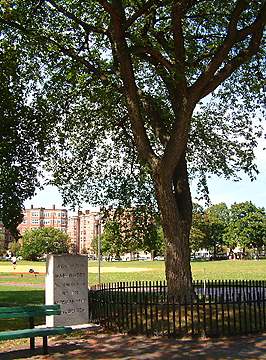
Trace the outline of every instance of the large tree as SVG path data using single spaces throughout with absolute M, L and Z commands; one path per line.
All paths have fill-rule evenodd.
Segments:
M 199 173 L 202 187 L 206 188 L 206 173 L 210 172 L 229 177 L 234 175 L 236 170 L 243 169 L 252 176 L 255 172 L 253 149 L 256 145 L 256 132 L 252 124 L 251 110 L 255 113 L 264 99 L 259 89 L 263 81 L 264 60 L 261 48 L 265 19 L 266 5 L 264 1 L 233 0 L 179 0 L 142 0 L 93 0 L 85 2 L 52 0 L 30 1 L 2 1 L 0 23 L 18 34 L 18 39 L 30 47 L 32 59 L 42 59 L 45 85 L 44 90 L 49 90 L 46 103 L 63 110 L 57 132 L 58 143 L 51 154 L 58 153 L 52 164 L 55 175 L 54 183 L 63 189 L 67 201 L 74 201 L 77 191 L 91 201 L 98 203 L 108 200 L 115 202 L 132 197 L 135 203 L 140 198 L 148 202 L 147 190 L 153 189 L 160 212 L 166 246 L 166 276 L 170 293 L 180 298 L 191 291 L 192 279 L 190 265 L 189 242 L 192 208 L 189 180 L 189 174 Z

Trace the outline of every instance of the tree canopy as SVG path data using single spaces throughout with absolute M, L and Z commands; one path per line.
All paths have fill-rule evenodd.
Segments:
M 34 67 L 28 61 L 26 52 L 1 33 L 0 42 L 0 109 L 1 113 L 0 130 L 0 157 L 1 161 L 0 172 L 0 218 L 3 222 L 6 228 L 10 230 L 13 236 L 18 236 L 17 227 L 23 217 L 22 213 L 23 203 L 27 198 L 34 195 L 35 188 L 40 185 L 38 177 L 42 160 L 49 136 L 47 125 L 49 122 L 49 115 L 44 106 L 41 96 L 33 83 Z M 43 121 L 43 115 L 44 111 L 46 115 L 46 121 Z
M 214 173 L 237 178 L 240 168 L 254 176 L 255 167 L 253 150 L 256 145 L 256 136 L 261 132 L 252 122 L 254 114 L 258 115 L 265 98 L 261 90 L 265 73 L 265 49 L 259 48 L 265 19 L 265 10 L 262 1 L 180 1 L 180 9 L 170 1 L 148 1 L 141 4 L 130 1 L 120 2 L 94 1 L 82 6 L 74 0 L 66 2 L 49 0 L 45 1 L 2 2 L 0 23 L 4 35 L 30 52 L 30 62 L 35 65 L 35 77 L 44 84 L 43 91 L 48 103 L 45 111 L 49 108 L 57 109 L 62 116 L 54 128 L 55 146 L 50 153 L 57 153 L 50 164 L 55 173 L 54 183 L 62 189 L 65 200 L 76 203 L 79 196 L 91 203 L 104 205 L 108 202 L 128 202 L 131 198 L 149 201 L 152 187 L 148 168 L 136 148 L 122 84 L 113 32 L 114 21 L 112 14 L 119 5 L 125 19 L 125 37 L 130 45 L 127 50 L 130 54 L 136 83 L 142 108 L 142 118 L 149 141 L 156 155 L 161 157 L 175 121 L 173 102 L 178 106 L 180 99 L 174 97 L 175 87 L 180 87 L 183 81 L 193 94 L 195 104 L 210 93 L 208 101 L 204 101 L 194 112 L 190 126 L 187 156 L 191 177 L 196 173 L 201 180 L 200 186 L 204 187 L 207 173 Z M 174 16 L 176 23 L 176 34 L 171 27 Z M 43 67 L 42 75 L 36 71 L 41 62 Z M 178 35 L 178 28 L 181 24 L 184 32 Z M 246 62 L 255 54 L 251 62 Z
M 48 254 L 59 254 L 68 253 L 70 244 L 70 240 L 68 235 L 61 231 L 57 229 L 48 227 L 44 227 L 25 231 L 23 235 L 21 241 L 21 246 L 20 253 L 23 258 L 27 260 L 36 260 L 41 257 Z
M 260 248 L 266 245 L 266 214 L 264 208 L 258 208 L 251 202 L 244 202 L 242 203 L 236 203 L 231 206 L 230 213 L 230 220 L 229 225 L 226 230 L 224 237 L 226 242 L 229 247 L 234 247 L 239 246 L 243 248 Z

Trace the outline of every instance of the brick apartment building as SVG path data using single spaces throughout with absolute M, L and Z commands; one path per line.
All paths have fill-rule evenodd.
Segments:
M 79 234 L 80 232 L 79 217 L 76 215 L 68 217 L 68 222 L 67 233 L 69 236 L 71 240 L 71 244 L 73 245 L 73 250 L 74 250 L 79 253 L 80 253 L 80 238 Z
M 93 253 L 92 246 L 92 241 L 97 235 L 102 233 L 102 229 L 99 220 L 99 213 L 95 211 L 86 210 L 84 211 L 78 211 L 78 215 L 76 216 L 69 217 L 68 222 L 68 228 L 67 232 L 71 239 L 72 243 L 76 244 L 76 249 L 79 254 L 85 251 L 89 253 Z
M 85 251 L 92 254 L 92 241 L 95 236 L 97 236 L 98 232 L 101 233 L 101 227 L 99 224 L 99 212 L 87 210 L 83 211 L 78 211 L 78 215 L 68 217 L 68 211 L 65 209 L 57 209 L 54 204 L 50 210 L 42 207 L 38 208 L 31 207 L 30 209 L 25 209 L 23 213 L 24 217 L 22 223 L 18 226 L 21 236 L 28 229 L 35 229 L 43 227 L 51 227 L 56 228 L 68 234 L 71 240 L 71 243 L 78 253 Z
M 27 229 L 35 229 L 43 227 L 53 227 L 64 232 L 67 232 L 68 212 L 66 209 L 56 209 L 54 204 L 51 209 L 46 209 L 41 207 L 39 208 L 34 208 L 32 205 L 30 209 L 25 209 L 23 213 L 24 215 L 23 222 L 17 227 L 20 232 L 22 236 Z

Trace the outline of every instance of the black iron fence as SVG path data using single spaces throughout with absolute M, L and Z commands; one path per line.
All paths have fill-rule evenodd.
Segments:
M 136 334 L 177 336 L 190 335 L 194 336 L 201 335 L 213 336 L 245 334 L 262 332 L 266 330 L 266 281 L 197 281 L 193 282 L 194 292 L 189 298 L 185 298 L 182 302 L 178 302 L 168 295 L 166 282 L 128 282 L 108 284 L 94 287 L 89 290 L 89 314 L 91 322 L 99 323 L 109 329 Z

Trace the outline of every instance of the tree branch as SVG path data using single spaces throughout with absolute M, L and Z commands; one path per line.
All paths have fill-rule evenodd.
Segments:
M 98 0 L 99 3 L 104 9 L 105 10 L 110 14 L 114 14 L 114 7 L 106 0 Z
M 127 20 L 125 24 L 125 28 L 127 29 L 140 17 L 144 15 L 147 16 L 149 13 L 149 9 L 150 11 L 153 6 L 153 5 L 157 5 L 162 4 L 162 1 L 160 0 L 149 0 L 141 7 Z
M 236 5 L 232 13 L 228 28 L 228 33 L 229 35 L 235 33 L 237 30 L 237 24 L 242 13 L 247 7 L 248 6 L 248 2 L 245 0 L 238 0 Z
M 48 3 L 55 9 L 69 19 L 74 21 L 75 23 L 79 25 L 83 28 L 85 32 L 89 33 L 90 32 L 105 34 L 106 34 L 106 30 L 98 27 L 93 26 L 85 22 L 76 16 L 71 12 L 67 10 L 63 7 L 59 5 L 53 0 L 44 0 Z
M 214 84 L 217 83 L 216 88 L 220 84 L 217 79 L 221 78 L 221 81 L 225 80 L 237 67 L 235 61 L 239 64 L 243 63 L 253 55 L 252 49 L 257 41 L 256 49 L 258 49 L 262 37 L 262 33 L 266 20 L 266 3 L 262 6 L 261 10 L 252 24 L 241 30 L 236 30 L 237 22 L 241 14 L 241 10 L 245 8 L 242 0 L 239 0 L 237 4 L 231 18 L 228 28 L 228 33 L 222 45 L 218 49 L 214 55 L 206 71 L 202 74 L 191 88 L 191 95 L 194 102 L 207 95 L 206 89 L 210 88 L 215 89 Z M 239 56 L 231 61 L 219 72 L 219 76 L 215 74 L 227 57 L 230 51 L 235 44 L 246 39 L 250 34 L 254 40 L 250 42 L 250 46 L 254 41 L 254 45 L 243 51 Z M 245 50 L 250 55 L 244 55 Z M 207 86 L 212 82 L 213 86 L 211 87 Z M 243 62 L 239 62 L 241 57 L 243 58 Z M 231 65 L 234 70 L 230 71 Z M 215 81 L 212 80 L 215 75 Z M 221 76 L 222 72 L 224 76 Z M 228 74 L 226 78 L 226 74 Z
M 34 39 L 38 42 L 43 41 L 48 44 L 53 43 L 63 54 L 68 56 L 77 61 L 81 64 L 85 66 L 91 73 L 103 81 L 107 81 L 107 77 L 106 74 L 102 72 L 99 68 L 97 68 L 93 65 L 87 60 L 76 53 L 75 49 L 71 48 L 67 48 L 59 43 L 55 40 L 50 37 L 40 34 L 36 31 L 27 29 L 20 24 L 16 22 L 9 20 L 5 20 L 0 18 L 0 23 L 7 25 L 18 30 Z
M 113 2 L 115 5 L 115 10 L 112 14 L 113 30 L 113 37 L 116 47 L 117 55 L 119 60 L 121 77 L 124 85 L 128 111 L 135 143 L 139 153 L 145 162 L 146 160 L 153 167 L 157 162 L 157 158 L 150 144 L 144 124 L 138 92 L 138 89 L 136 84 L 132 62 L 126 40 L 124 26 L 125 16 L 123 7 L 120 0 L 116 0 Z
M 177 94 L 176 89 L 174 85 L 174 82 L 164 66 L 158 61 L 157 57 L 149 56 L 150 55 L 144 52 L 139 52 L 135 54 L 145 61 L 149 64 L 153 65 L 154 68 L 157 74 L 162 80 L 164 83 L 169 94 L 170 99 L 172 107 L 175 113 L 176 114 L 177 114 L 179 106 L 179 100 L 181 100 L 177 98 Z
M 259 49 L 261 40 L 263 35 L 263 25 L 261 29 L 256 32 L 250 41 L 248 48 L 242 51 L 235 57 L 224 66 L 214 77 L 202 92 L 201 97 L 202 98 L 206 96 L 213 91 L 224 81 L 241 65 L 248 61 L 251 57 L 255 55 Z
M 184 66 L 185 51 L 184 46 L 184 42 L 182 25 L 183 9 L 186 3 L 186 1 L 179 1 L 174 3 L 172 10 L 171 16 L 172 18 L 172 22 L 174 49 L 176 62 L 182 67 Z
M 162 111 L 158 105 L 158 102 L 152 96 L 148 94 L 144 94 L 144 97 L 142 101 L 143 102 L 144 110 L 149 116 L 151 123 L 152 128 L 156 136 L 160 141 L 163 146 L 167 146 L 166 145 L 169 139 L 169 129 L 166 125 L 163 118 L 162 117 Z
M 184 44 L 183 31 L 182 24 L 183 10 L 186 6 L 188 1 L 184 0 L 175 2 L 172 8 L 172 28 L 174 44 L 174 50 L 176 66 L 177 87 L 178 95 L 182 97 L 187 95 L 187 86 L 185 74 L 185 51 Z
M 174 65 L 162 55 L 159 51 L 148 46 L 136 46 L 129 49 L 136 55 L 144 54 L 148 55 L 153 58 L 156 63 L 159 64 L 160 64 L 170 72 L 173 70 Z

